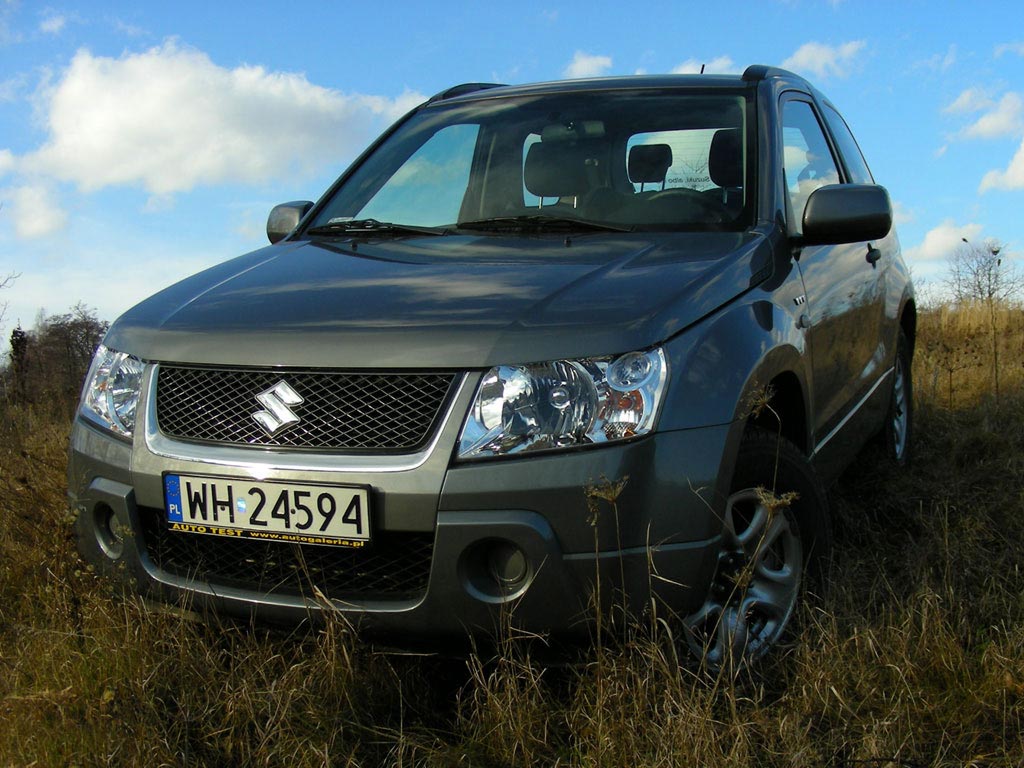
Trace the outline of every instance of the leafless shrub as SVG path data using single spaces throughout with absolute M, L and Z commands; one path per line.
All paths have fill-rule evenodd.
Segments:
M 40 317 L 32 330 L 25 330 L 20 325 L 11 331 L 10 340 L 11 350 L 9 364 L 0 372 L 7 394 L 7 399 L 20 404 L 29 404 L 54 409 L 67 417 L 76 402 L 93 353 L 107 330 L 108 323 L 97 318 L 94 310 L 79 302 L 66 313 Z
M 987 313 L 992 356 L 991 367 L 993 393 L 997 407 L 1000 400 L 1000 357 L 997 316 L 1000 308 L 1018 305 L 1024 288 L 1024 276 L 1008 256 L 1005 245 L 996 240 L 989 240 L 982 244 L 973 244 L 965 239 L 949 259 L 947 284 L 958 306 L 981 305 Z

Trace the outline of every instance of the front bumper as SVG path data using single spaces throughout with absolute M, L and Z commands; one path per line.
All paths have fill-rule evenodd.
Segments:
M 584 638 L 589 634 L 599 594 L 603 611 L 625 599 L 633 612 L 642 613 L 655 596 L 668 610 L 684 615 L 702 603 L 715 565 L 721 522 L 715 513 L 725 493 L 718 480 L 729 475 L 729 425 L 655 434 L 635 442 L 582 450 L 467 463 L 451 462 L 460 419 L 448 418 L 430 449 L 414 461 L 379 465 L 320 457 L 314 466 L 300 456 L 246 450 L 190 455 L 191 446 L 173 445 L 152 434 L 137 434 L 131 445 L 79 420 L 73 428 L 69 468 L 69 491 L 80 554 L 101 569 L 127 577 L 143 595 L 198 610 L 293 624 L 336 610 L 364 631 L 398 642 L 427 642 L 470 635 L 495 635 L 504 625 L 555 637 Z M 374 543 L 365 550 L 335 554 L 332 548 L 261 542 L 262 550 L 237 550 L 235 540 L 162 531 L 164 472 L 271 480 L 368 485 L 371 489 Z M 191 564 L 183 551 L 201 540 L 206 565 Z M 458 395 L 451 412 L 464 413 L 471 386 Z M 241 558 L 252 568 L 241 572 L 227 561 Z

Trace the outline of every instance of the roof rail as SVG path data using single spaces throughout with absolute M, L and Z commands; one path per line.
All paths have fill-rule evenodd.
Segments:
M 781 68 L 772 66 L 755 64 L 747 67 L 742 75 L 742 80 L 750 82 L 754 82 L 766 79 L 770 77 L 785 77 L 803 80 L 803 78 L 792 72 Z
M 453 86 L 438 93 L 428 99 L 427 103 L 431 103 L 478 91 L 502 86 L 505 84 L 494 83 L 472 82 Z

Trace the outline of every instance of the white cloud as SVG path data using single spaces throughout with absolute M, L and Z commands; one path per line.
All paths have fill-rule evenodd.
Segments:
M 893 201 L 893 212 L 894 222 L 898 227 L 912 222 L 916 219 L 914 212 L 900 201 Z
M 15 165 L 15 156 L 8 150 L 4 149 L 0 149 L 0 179 L 9 172 L 13 170 Z
M 1024 140 L 1005 170 L 1001 171 L 993 170 L 985 174 L 979 187 L 979 192 L 985 192 L 990 189 L 998 189 L 1007 190 L 1024 189 Z
M 11 27 L 11 18 L 16 8 L 15 3 L 11 0 L 4 0 L 0 5 L 0 46 L 21 42 L 22 35 L 13 31 Z
M 49 188 L 41 184 L 34 184 L 5 189 L 0 195 L 11 203 L 10 215 L 17 237 L 28 239 L 47 236 L 64 228 L 67 223 L 67 215 L 58 204 Z
M 946 72 L 956 63 L 958 56 L 957 45 L 951 44 L 948 48 L 946 54 L 935 54 L 929 58 L 915 63 L 914 68 L 923 68 L 939 72 Z
M 943 223 L 927 232 L 922 243 L 905 250 L 905 254 L 910 260 L 933 261 L 949 257 L 961 243 L 963 239 L 976 240 L 982 230 L 982 226 L 974 223 L 958 226 L 950 218 Z
M 145 29 L 141 27 L 127 23 L 118 18 L 114 20 L 113 24 L 116 31 L 129 37 L 139 37 L 147 34 Z
M 689 59 L 670 70 L 672 74 L 697 74 L 701 72 L 701 67 L 704 66 L 704 72 L 710 74 L 731 74 L 739 72 L 734 61 L 728 56 L 721 56 L 708 60 L 698 60 L 694 58 Z
M 1003 96 L 999 103 L 990 111 L 982 116 L 974 123 L 963 129 L 962 135 L 969 138 L 994 138 L 1017 135 L 1024 133 L 1024 100 L 1017 92 L 1009 92 Z
M 39 26 L 40 31 L 47 34 L 55 35 L 60 33 L 66 25 L 67 21 L 67 17 L 63 15 L 49 13 L 43 20 Z
M 570 79 L 593 77 L 604 75 L 612 66 L 612 60 L 610 56 L 593 55 L 577 50 L 574 55 L 572 62 L 563 70 L 563 76 Z
M 19 161 L 20 171 L 73 182 L 86 192 L 113 185 L 140 185 L 156 197 L 189 190 L 197 186 L 226 183 L 263 183 L 275 178 L 313 172 L 352 155 L 381 125 L 425 98 L 418 93 L 406 93 L 394 100 L 378 96 L 348 95 L 312 84 L 301 74 L 268 71 L 255 65 L 228 69 L 216 65 L 205 53 L 170 42 L 141 53 L 124 53 L 120 58 L 100 57 L 80 49 L 65 72 L 43 93 L 41 107 L 50 134 L 45 144 Z
M 801 168 L 807 166 L 809 162 L 809 153 L 807 150 L 795 145 L 786 145 L 784 148 L 784 166 L 787 168 Z
M 16 101 L 26 84 L 26 76 L 22 74 L 0 81 L 0 103 Z
M 994 56 L 998 58 L 1002 56 L 1006 53 L 1012 53 L 1017 55 L 1024 56 L 1024 42 L 1016 42 L 1014 43 L 1002 44 L 996 47 Z
M 252 243 L 254 247 L 261 247 L 266 241 L 267 211 L 274 205 L 269 203 L 255 208 L 247 208 L 238 212 L 234 216 L 234 232 Z
M 845 77 L 853 71 L 857 57 L 866 45 L 864 40 L 846 42 L 835 47 L 816 42 L 810 42 L 803 45 L 790 57 L 782 62 L 782 67 L 793 70 L 800 74 L 809 74 L 823 79 L 830 76 Z
M 944 72 L 949 70 L 957 61 L 957 47 L 955 44 L 951 44 L 948 49 L 947 52 L 941 61 L 940 70 Z
M 170 194 L 152 194 L 147 199 L 141 209 L 147 213 L 155 213 L 173 210 L 175 201 L 174 196 Z
M 941 111 L 946 114 L 964 114 L 976 112 L 995 106 L 995 102 L 979 88 L 968 88 L 960 93 L 957 98 Z

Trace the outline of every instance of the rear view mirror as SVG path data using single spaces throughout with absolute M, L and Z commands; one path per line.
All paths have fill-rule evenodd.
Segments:
M 892 228 L 892 207 L 886 188 L 877 185 L 855 184 L 835 184 L 820 187 L 809 196 L 804 210 L 802 243 L 807 245 L 844 243 L 874 240 L 884 238 Z
M 314 204 L 309 201 L 293 201 L 275 206 L 271 211 L 268 218 L 266 231 L 270 243 L 275 244 L 291 233 Z

